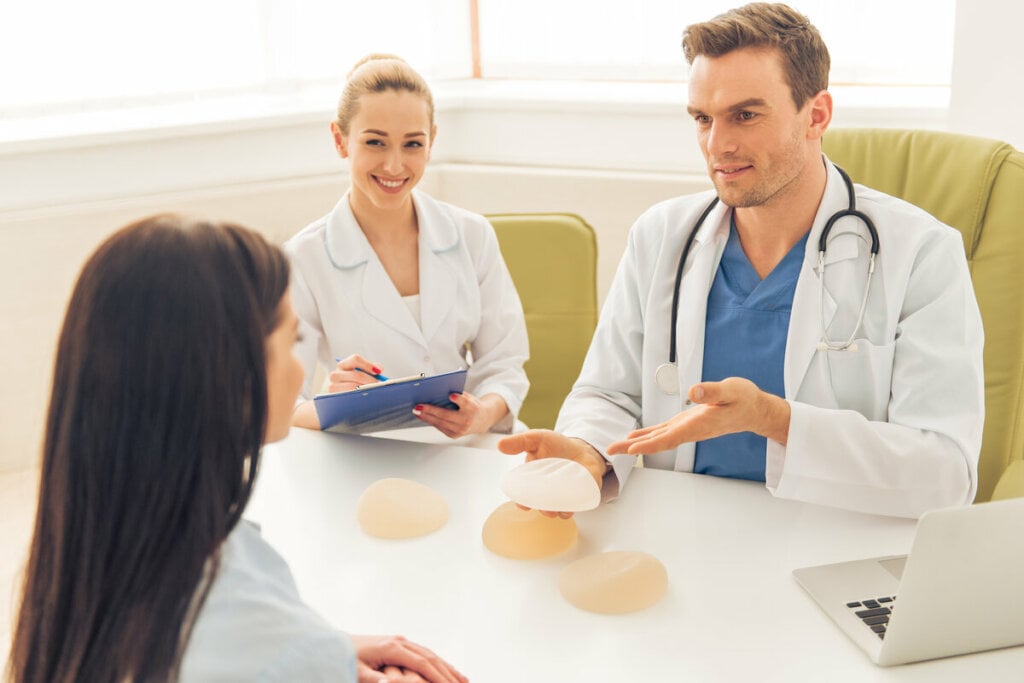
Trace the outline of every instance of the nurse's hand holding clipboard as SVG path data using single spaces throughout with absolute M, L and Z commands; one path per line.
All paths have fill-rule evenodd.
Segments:
M 329 384 L 328 391 L 332 393 L 350 391 L 361 385 L 386 380 L 385 376 L 381 375 L 381 367 L 357 354 L 353 354 L 344 359 L 336 359 L 338 365 L 328 376 Z M 320 425 L 313 401 L 303 401 L 296 406 L 292 418 L 292 425 L 309 429 L 320 430 Z
M 508 413 L 508 408 L 503 398 L 496 394 L 487 394 L 479 398 L 469 393 L 453 393 L 448 397 L 459 409 L 448 409 L 430 405 L 418 405 L 414 407 L 413 414 L 427 424 L 436 428 L 447 436 L 454 439 L 465 435 L 483 433 Z M 388 381 L 380 366 L 357 354 L 336 361 L 338 366 L 329 374 L 329 392 L 334 393 L 354 390 L 363 385 L 379 381 Z
M 771 439 L 783 445 L 787 444 L 790 418 L 790 406 L 784 399 L 760 390 L 752 381 L 743 378 L 733 377 L 717 382 L 708 382 L 691 386 L 687 397 L 694 406 L 679 413 L 668 421 L 630 432 L 625 438 L 608 446 L 608 455 L 656 453 L 674 448 L 684 443 L 700 441 L 731 433 L 749 431 Z
M 508 408 L 503 398 L 496 394 L 487 394 L 479 398 L 470 393 L 451 393 L 449 399 L 458 406 L 457 410 L 428 405 L 417 405 L 413 410 L 413 414 L 429 425 L 433 426 L 450 438 L 457 438 L 463 435 L 485 433 L 494 424 L 508 413 Z

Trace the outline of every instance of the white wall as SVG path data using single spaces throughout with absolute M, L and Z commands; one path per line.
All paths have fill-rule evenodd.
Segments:
M 1021 29 L 1024 24 L 1024 3 L 1001 0 L 963 0 L 957 4 L 950 114 L 950 130 L 1004 140 L 1024 150 L 1024 79 L 1024 50 Z
M 336 199 L 338 179 L 326 177 L 176 194 L 167 194 L 60 207 L 0 216 L 0 249 L 4 266 L 0 270 L 0 354 L 4 378 L 0 385 L 0 471 L 28 466 L 37 461 L 44 415 L 49 394 L 54 349 L 65 305 L 78 272 L 90 252 L 113 230 L 133 220 L 159 211 L 174 210 L 227 218 L 258 228 L 278 241 L 296 228 L 330 209 Z
M 710 183 L 705 176 L 685 174 L 600 171 L 522 167 L 447 164 L 438 177 L 439 185 L 438 196 L 447 201 L 480 213 L 531 212 L 565 212 L 578 214 L 594 227 L 598 240 L 598 300 L 602 303 L 624 249 L 629 226 L 645 209 L 667 198 L 710 188 Z

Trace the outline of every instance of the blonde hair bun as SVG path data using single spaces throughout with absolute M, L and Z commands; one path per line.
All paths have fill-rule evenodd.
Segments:
M 371 53 L 358 61 L 349 72 L 343 92 L 339 100 L 335 122 L 342 132 L 347 134 L 352 120 L 358 111 L 360 98 L 364 95 L 389 91 L 402 92 L 410 92 L 423 98 L 428 106 L 430 130 L 434 128 L 434 106 L 431 92 L 425 80 L 403 59 L 397 55 L 385 53 Z
M 358 70 L 369 62 L 378 61 L 396 61 L 407 65 L 408 63 L 403 59 L 396 55 L 388 53 L 371 53 L 362 58 L 351 68 L 346 77 L 347 80 L 352 80 L 354 75 Z

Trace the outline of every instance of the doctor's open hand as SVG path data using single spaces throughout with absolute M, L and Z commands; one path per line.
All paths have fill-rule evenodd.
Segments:
M 534 429 L 511 435 L 500 440 L 497 445 L 502 453 L 513 455 L 525 452 L 527 462 L 544 458 L 562 458 L 572 460 L 581 464 L 592 474 L 600 490 L 607 467 L 607 462 L 594 447 L 581 439 L 569 437 L 551 430 Z M 567 518 L 572 517 L 573 513 L 557 511 L 541 511 L 545 516 Z M 523 509 L 529 508 L 516 504 Z
M 468 679 L 452 666 L 426 647 L 410 641 L 401 636 L 352 635 L 351 637 L 357 651 L 357 674 L 359 683 L 416 683 L 425 681 L 429 683 L 467 683 Z
M 688 397 L 695 405 L 665 422 L 630 432 L 625 439 L 608 446 L 608 454 L 651 454 L 674 448 L 686 442 L 696 442 L 735 432 L 749 431 L 786 445 L 790 419 L 790 406 L 783 398 L 761 391 L 753 382 L 743 378 L 732 377 L 718 382 L 700 383 L 689 388 Z
M 374 383 L 380 380 L 374 376 L 383 373 L 380 366 L 357 354 L 353 354 L 337 362 L 335 369 L 328 375 L 329 383 L 328 391 L 332 393 L 352 390 L 359 386 Z
M 412 411 L 420 420 L 436 428 L 450 438 L 457 438 L 465 435 L 485 433 L 496 423 L 508 413 L 508 407 L 503 398 L 496 394 L 487 394 L 479 398 L 466 392 L 450 394 L 449 398 L 459 409 L 448 409 L 431 405 L 416 405 Z

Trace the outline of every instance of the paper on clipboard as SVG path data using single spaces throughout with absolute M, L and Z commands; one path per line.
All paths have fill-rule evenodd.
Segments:
M 428 404 L 452 409 L 456 405 L 450 401 L 449 394 L 463 392 L 467 370 L 462 369 L 427 377 L 406 378 L 367 385 L 351 391 L 317 395 L 313 400 L 322 431 L 358 434 L 420 426 L 425 424 L 412 414 L 413 406 L 420 404 Z

